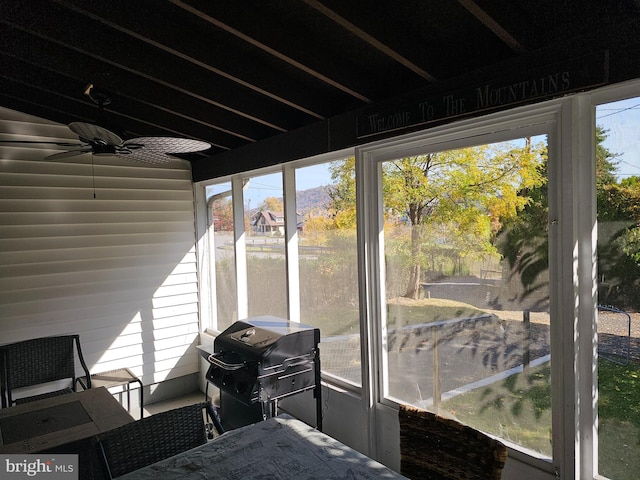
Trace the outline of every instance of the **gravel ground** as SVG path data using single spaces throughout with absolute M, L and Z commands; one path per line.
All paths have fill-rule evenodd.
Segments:
M 630 358 L 640 361 L 640 313 L 629 313 L 629 317 L 621 313 L 605 311 L 600 311 L 598 315 L 598 328 L 599 352 L 604 355 L 613 355 L 617 357 Z M 502 320 L 522 322 L 522 311 L 510 311 L 488 310 L 488 312 L 496 315 Z M 541 312 L 531 312 L 530 317 L 532 324 L 549 325 L 549 314 Z
M 617 313 L 607 312 L 599 312 L 599 318 L 598 333 L 599 351 L 602 356 L 612 355 L 618 358 L 640 361 L 640 313 L 630 313 L 629 318 L 625 315 Z

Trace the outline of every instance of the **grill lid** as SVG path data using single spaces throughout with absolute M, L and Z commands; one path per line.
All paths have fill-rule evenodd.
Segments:
M 231 334 L 230 333 L 229 338 L 250 347 L 257 348 L 265 348 L 276 342 L 281 336 L 280 334 L 261 328 L 250 327 Z
M 214 341 L 214 355 L 228 363 L 234 364 L 260 362 L 262 369 L 281 364 L 289 359 L 307 355 L 313 359 L 320 339 L 319 329 L 310 326 L 285 320 L 274 316 L 262 316 L 247 319 L 242 321 L 237 321 L 220 334 Z

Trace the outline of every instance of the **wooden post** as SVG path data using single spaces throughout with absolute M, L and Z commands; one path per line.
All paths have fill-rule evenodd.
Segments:
M 530 311 L 526 310 L 523 313 L 523 373 L 529 382 L 530 358 L 531 329 L 530 318 Z
M 441 401 L 441 387 L 440 366 L 438 332 L 438 326 L 431 327 L 431 337 L 433 344 L 433 356 L 432 360 L 433 366 L 433 376 L 432 380 L 433 386 L 433 404 L 435 413 L 439 412 Z

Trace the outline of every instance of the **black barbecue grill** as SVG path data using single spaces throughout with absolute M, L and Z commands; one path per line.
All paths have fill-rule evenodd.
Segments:
M 213 352 L 208 358 L 210 366 L 206 375 L 207 380 L 220 389 L 220 418 L 225 429 L 235 428 L 269 418 L 277 413 L 277 401 L 282 398 L 312 389 L 316 400 L 317 427 L 321 431 L 321 402 L 319 344 L 320 340 L 320 329 L 270 316 L 262 316 L 235 322 L 215 338 Z

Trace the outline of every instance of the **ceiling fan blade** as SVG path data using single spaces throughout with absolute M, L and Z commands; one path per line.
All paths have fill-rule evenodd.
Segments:
M 75 143 L 69 142 L 55 142 L 51 141 L 21 140 L 0 140 L 0 144 L 14 144 L 23 145 L 27 144 L 40 145 L 51 145 L 67 147 L 79 147 L 84 145 L 75 141 Z
M 143 151 L 149 151 L 165 153 L 189 153 L 201 151 L 209 149 L 212 146 L 209 143 L 197 140 L 183 138 L 165 137 L 140 137 L 128 140 L 124 142 L 125 147 L 129 144 L 139 144 L 144 145 Z
M 62 152 L 50 155 L 44 158 L 46 160 L 54 160 L 66 158 L 69 158 L 91 152 L 92 151 L 91 147 L 86 147 L 81 149 Z
M 116 150 L 121 152 L 125 154 L 129 154 L 137 150 L 139 150 L 145 148 L 145 145 L 140 143 L 136 143 L 131 140 L 128 140 L 124 142 L 122 146 L 116 147 Z
M 170 162 L 172 157 L 162 152 L 158 152 L 146 149 L 146 147 L 141 149 L 127 152 L 123 151 L 116 152 L 116 156 L 130 161 L 151 164 L 165 164 Z
M 123 141 L 118 135 L 102 127 L 90 123 L 78 122 L 73 122 L 68 125 L 69 129 L 77 135 L 83 140 L 89 142 L 89 143 L 99 141 L 103 142 L 108 145 L 122 145 Z

